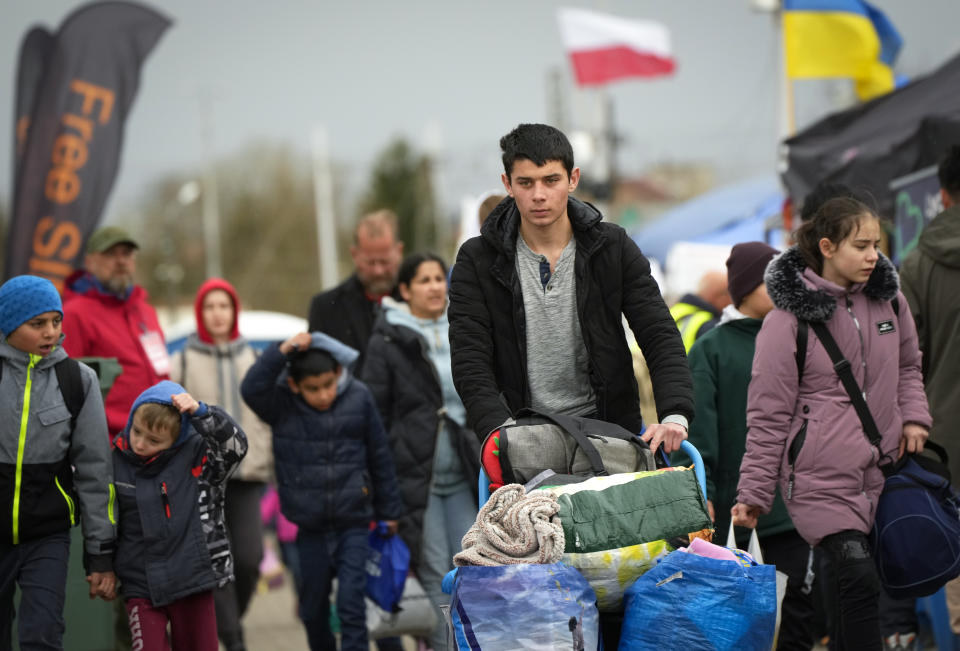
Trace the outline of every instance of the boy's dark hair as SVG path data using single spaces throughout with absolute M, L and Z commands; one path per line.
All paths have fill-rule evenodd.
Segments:
M 858 227 L 863 216 L 876 218 L 876 213 L 865 204 L 855 199 L 847 197 L 838 197 L 826 201 L 816 212 L 811 220 L 804 222 L 798 230 L 795 237 L 798 248 L 808 266 L 818 274 L 823 274 L 823 255 L 819 247 L 820 239 L 826 238 L 835 245 L 839 244 Z
M 416 276 L 420 266 L 425 262 L 435 262 L 439 264 L 445 277 L 447 274 L 447 268 L 443 259 L 439 256 L 431 252 L 419 252 L 408 255 L 402 262 L 399 268 L 397 278 L 399 284 L 409 285 Z
M 556 128 L 545 124 L 521 124 L 500 139 L 500 147 L 502 151 L 502 160 L 507 178 L 512 180 L 512 171 L 515 160 L 528 159 L 538 166 L 543 166 L 549 161 L 560 161 L 570 177 L 574 166 L 574 159 L 572 146 L 566 136 Z
M 801 207 L 800 218 L 802 224 L 810 221 L 823 204 L 832 199 L 837 198 L 846 198 L 860 200 L 860 196 L 850 187 L 845 184 L 826 181 L 822 181 L 816 185 L 804 199 Z
M 291 354 L 289 364 L 289 375 L 298 385 L 305 377 L 319 375 L 333 371 L 337 371 L 340 366 L 329 352 L 321 349 L 311 348 L 306 350 Z
M 938 166 L 938 178 L 940 186 L 954 201 L 960 203 L 960 145 L 953 145 L 944 156 Z
M 141 421 L 144 425 L 152 430 L 162 430 L 170 433 L 175 442 L 179 436 L 181 425 L 181 415 L 178 409 L 171 405 L 161 403 L 147 402 L 139 406 L 134 413 L 139 415 Z

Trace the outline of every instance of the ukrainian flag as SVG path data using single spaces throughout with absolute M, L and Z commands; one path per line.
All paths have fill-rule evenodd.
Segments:
M 787 74 L 792 78 L 850 77 L 854 79 L 858 96 L 865 100 L 894 90 L 893 63 L 902 45 L 902 38 L 887 17 L 879 10 L 861 0 L 784 0 L 783 29 Z

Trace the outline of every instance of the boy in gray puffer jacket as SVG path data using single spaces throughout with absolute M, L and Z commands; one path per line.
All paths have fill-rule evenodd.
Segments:
M 14 588 L 19 585 L 21 592 L 17 637 L 22 648 L 61 648 L 65 626 L 63 615 L 70 542 L 69 528 L 77 523 L 79 507 L 84 537 L 84 560 L 91 595 L 112 599 L 116 591 L 112 562 L 115 537 L 112 478 L 106 420 L 98 382 L 92 369 L 69 359 L 62 347 L 62 305 L 56 289 L 47 279 L 25 275 L 12 278 L 0 287 L 0 411 L 8 416 L 0 420 L 0 509 L 0 648 L 10 648 Z M 73 378 L 74 389 L 82 390 L 82 405 L 74 416 L 63 394 L 62 373 Z

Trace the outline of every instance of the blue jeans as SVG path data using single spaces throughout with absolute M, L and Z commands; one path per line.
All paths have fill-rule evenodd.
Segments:
M 341 626 L 341 650 L 346 651 L 368 651 L 368 636 L 366 628 L 366 610 L 364 598 L 366 583 L 365 565 L 368 555 L 368 533 L 366 529 L 355 528 L 339 531 L 313 531 L 301 529 L 298 533 L 297 542 L 301 570 L 300 616 L 305 626 L 311 651 L 328 651 L 336 648 L 334 637 L 329 626 L 329 598 L 334 572 L 338 581 L 336 604 Z
M 476 500 L 470 488 L 453 494 L 443 496 L 430 494 L 424 517 L 423 545 L 422 556 L 418 574 L 424 589 L 434 605 L 439 622 L 430 636 L 430 645 L 434 651 L 446 651 L 446 624 L 438 606 L 449 604 L 449 595 L 444 594 L 441 588 L 441 583 L 445 574 L 453 568 L 452 557 L 461 550 L 461 538 L 474 523 L 478 512 Z
M 21 595 L 18 623 L 18 640 L 21 651 L 63 650 L 62 642 L 65 626 L 63 614 L 70 544 L 70 531 L 64 531 L 35 540 L 15 545 L 0 544 L 0 650 L 9 651 L 12 645 L 12 624 L 14 617 L 13 603 L 15 584 L 19 584 Z

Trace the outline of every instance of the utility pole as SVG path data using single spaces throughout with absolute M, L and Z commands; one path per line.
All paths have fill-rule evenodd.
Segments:
M 328 133 L 324 126 L 318 125 L 312 130 L 313 176 L 318 253 L 321 289 L 326 289 L 336 285 L 338 278 L 338 253 L 335 214 L 333 196 L 332 168 L 330 162 Z
M 210 93 L 202 92 L 199 96 L 202 125 L 202 139 L 206 168 L 203 176 L 202 191 L 202 219 L 204 235 L 206 268 L 206 278 L 222 277 L 220 237 L 220 220 L 218 191 L 214 157 L 212 99 Z
M 550 123 L 562 132 L 567 133 L 567 127 L 566 106 L 564 88 L 564 80 L 562 68 L 558 66 L 554 66 L 549 69 L 547 77 L 547 112 Z

